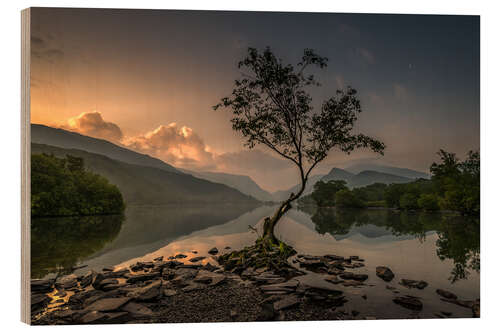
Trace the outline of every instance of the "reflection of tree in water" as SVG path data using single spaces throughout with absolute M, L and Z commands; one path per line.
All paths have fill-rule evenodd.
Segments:
M 438 257 L 442 260 L 449 258 L 454 260 L 454 267 L 451 273 L 450 280 L 455 282 L 461 279 L 467 279 L 471 270 L 478 272 L 480 271 L 480 227 L 479 218 L 466 218 L 459 216 L 448 216 L 443 219 L 442 227 L 438 234 L 439 238 L 436 243 Z
M 33 219 L 31 225 L 31 274 L 32 278 L 39 278 L 51 273 L 68 273 L 81 261 L 103 248 L 105 244 L 113 240 L 118 234 L 121 228 L 125 216 L 119 215 L 108 215 L 106 216 L 68 217 L 60 218 L 47 218 Z
M 479 218 L 469 218 L 458 215 L 420 212 L 403 212 L 388 210 L 348 209 L 318 208 L 313 214 L 309 211 L 305 211 L 312 215 L 311 219 L 316 226 L 316 231 L 321 234 L 329 232 L 332 236 L 348 234 L 353 227 L 360 227 L 364 225 L 373 225 L 385 228 L 396 236 L 405 236 L 410 235 L 424 242 L 427 231 L 436 231 L 439 239 L 436 241 L 437 255 L 441 260 L 450 259 L 454 261 L 454 267 L 451 272 L 450 280 L 454 282 L 468 277 L 471 270 L 480 272 L 480 255 Z

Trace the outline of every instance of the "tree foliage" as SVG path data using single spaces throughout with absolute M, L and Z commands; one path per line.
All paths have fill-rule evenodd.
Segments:
M 479 152 L 470 151 L 465 161 L 461 162 L 455 154 L 440 150 L 439 154 L 442 163 L 433 163 L 430 169 L 432 175 L 432 179 L 436 184 L 438 193 L 440 194 L 440 206 L 444 209 L 456 210 L 466 215 L 478 215 L 480 211 L 480 156 Z
M 347 189 L 346 182 L 342 180 L 331 180 L 327 182 L 319 181 L 314 184 L 314 190 L 312 194 L 312 197 L 315 202 L 317 206 L 322 207 L 335 206 L 335 195 L 338 191 L 342 190 Z
M 261 52 L 254 48 L 249 48 L 246 58 L 238 63 L 238 67 L 242 72 L 242 78 L 235 81 L 235 86 L 230 96 L 222 98 L 221 102 L 213 107 L 216 110 L 223 107 L 232 111 L 232 126 L 234 130 L 240 132 L 246 140 L 245 145 L 251 148 L 258 144 L 266 146 L 284 158 L 295 164 L 299 169 L 304 184 L 312 169 L 325 158 L 331 149 L 336 148 L 349 154 L 356 148 L 365 147 L 379 153 L 384 152 L 384 144 L 363 134 L 353 133 L 354 125 L 361 110 L 361 106 L 355 89 L 349 87 L 344 90 L 337 90 L 335 95 L 324 101 L 317 111 L 314 107 L 309 89 L 321 85 L 312 74 L 307 75 L 306 71 L 312 67 L 323 68 L 327 66 L 328 59 L 318 55 L 311 49 L 305 49 L 301 61 L 295 66 L 283 63 L 268 47 Z
M 31 216 L 57 216 L 90 215 L 120 213 L 124 210 L 125 206 L 122 196 L 118 188 L 103 177 L 89 171 L 85 170 L 83 158 L 68 156 L 64 158 L 58 158 L 52 155 L 42 154 L 32 154 L 31 161 Z
M 354 192 L 348 189 L 344 189 L 337 192 L 335 196 L 335 202 L 337 207 L 342 208 L 363 208 L 365 207 L 365 203 L 353 193 Z

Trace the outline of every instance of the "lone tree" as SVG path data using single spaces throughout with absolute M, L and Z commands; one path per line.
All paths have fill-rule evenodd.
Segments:
M 297 193 L 291 193 L 288 199 L 283 201 L 273 216 L 265 219 L 263 237 L 273 243 L 277 243 L 274 233 L 274 228 L 282 216 L 292 207 L 291 203 L 300 197 L 304 191 L 311 172 L 318 164 L 325 159 L 331 149 L 336 148 L 348 154 L 357 148 L 365 147 L 382 154 L 385 147 L 383 143 L 365 135 L 352 133 L 357 116 L 361 111 L 360 102 L 356 95 L 356 90 L 350 87 L 343 90 L 337 90 L 334 96 L 324 101 L 318 111 L 314 110 L 309 88 L 321 86 L 312 74 L 306 75 L 306 70 L 315 67 L 322 69 L 327 66 L 328 59 L 318 55 L 311 49 L 305 49 L 301 60 L 296 66 L 285 64 L 268 47 L 261 52 L 254 48 L 249 48 L 246 57 L 237 64 L 242 73 L 242 77 L 235 81 L 232 95 L 222 98 L 220 103 L 214 106 L 214 110 L 225 108 L 232 112 L 233 117 L 231 121 L 233 130 L 240 132 L 246 140 L 245 145 L 251 149 L 258 144 L 266 146 L 278 154 L 296 165 L 300 173 L 300 188 Z

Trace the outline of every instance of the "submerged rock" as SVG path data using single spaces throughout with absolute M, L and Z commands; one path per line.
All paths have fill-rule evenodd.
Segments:
M 420 281 L 407 279 L 402 279 L 400 283 L 402 285 L 408 288 L 412 288 L 423 289 L 427 287 L 428 285 L 429 284 L 425 281 L 421 280 Z
M 418 311 L 422 310 L 423 306 L 422 302 L 417 298 L 416 297 L 408 296 L 404 296 L 400 297 L 396 297 L 393 301 L 395 303 L 409 309 Z
M 207 257 L 201 256 L 197 256 L 199 257 L 195 257 L 188 260 L 191 262 L 197 262 L 202 260 L 206 258 Z
M 340 273 L 339 277 L 345 280 L 349 280 L 364 281 L 368 279 L 368 275 L 364 274 L 357 274 L 350 272 L 345 272 L 341 274 Z
M 208 252 L 208 253 L 212 255 L 216 255 L 219 251 L 216 247 L 211 248 Z
M 437 289 L 436 292 L 439 295 L 447 299 L 457 299 L 457 295 L 453 294 L 452 292 L 441 289 Z
M 394 278 L 394 274 L 390 268 L 383 266 L 380 266 L 376 267 L 376 275 L 382 279 L 387 282 L 389 282 Z

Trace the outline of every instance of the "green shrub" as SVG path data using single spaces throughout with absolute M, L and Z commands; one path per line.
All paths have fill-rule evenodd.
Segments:
M 353 192 L 347 189 L 345 189 L 337 192 L 335 198 L 336 205 L 337 207 L 346 208 L 363 208 L 365 207 L 365 203 L 357 197 L 355 195 Z
M 433 194 L 421 194 L 417 202 L 418 203 L 418 207 L 426 211 L 435 211 L 439 210 L 439 205 L 437 196 Z
M 411 210 L 418 209 L 418 202 L 417 204 L 418 198 L 414 193 L 406 193 L 401 196 L 399 204 L 399 207 L 404 210 Z

